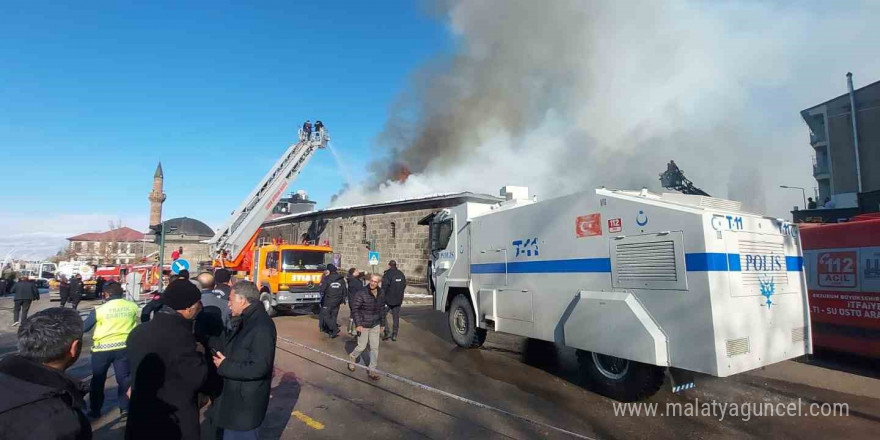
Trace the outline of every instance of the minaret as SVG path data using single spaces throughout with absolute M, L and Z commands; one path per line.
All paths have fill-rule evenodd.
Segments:
M 152 191 L 150 193 L 148 198 L 150 202 L 150 221 L 149 225 L 152 227 L 160 224 L 162 220 L 162 205 L 166 198 L 166 194 L 163 191 L 163 172 L 160 161 L 154 174 Z

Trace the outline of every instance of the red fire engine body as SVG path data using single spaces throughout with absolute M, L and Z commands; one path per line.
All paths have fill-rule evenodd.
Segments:
M 814 347 L 875 358 L 880 358 L 880 215 L 863 215 L 845 223 L 813 225 L 801 223 L 800 227 L 808 284 Z

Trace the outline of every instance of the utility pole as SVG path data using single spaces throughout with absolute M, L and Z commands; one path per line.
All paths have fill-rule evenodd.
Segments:
M 164 258 L 165 236 L 165 228 L 163 223 L 159 223 L 160 231 L 159 256 L 158 265 L 159 263 L 159 269 L 158 292 L 161 293 L 164 291 Z
M 160 231 L 159 236 L 160 236 L 159 245 L 159 281 L 158 290 L 161 294 L 164 290 L 164 277 L 164 255 L 165 245 L 166 229 L 164 223 L 159 224 Z M 178 229 L 175 227 L 170 227 L 167 232 L 173 232 Z
M 807 209 L 808 207 L 806 199 L 805 190 L 803 187 L 790 186 L 784 185 L 780 185 L 780 188 L 789 189 L 798 189 L 802 191 L 803 201 L 804 205 L 804 209 Z

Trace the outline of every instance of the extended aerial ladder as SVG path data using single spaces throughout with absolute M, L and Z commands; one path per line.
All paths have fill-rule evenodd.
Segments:
M 299 130 L 299 142 L 289 147 L 281 157 L 244 200 L 242 204 L 233 212 L 223 227 L 208 241 L 216 258 L 215 265 L 236 270 L 248 270 L 250 267 L 254 243 L 260 232 L 262 224 L 270 214 L 288 186 L 300 173 L 316 150 L 325 148 L 330 139 L 325 127 L 308 135 L 303 130 Z
M 665 188 L 678 191 L 684 194 L 710 197 L 708 193 L 698 188 L 688 179 L 684 175 L 683 171 L 671 160 L 667 165 L 667 170 L 660 174 L 661 185 Z

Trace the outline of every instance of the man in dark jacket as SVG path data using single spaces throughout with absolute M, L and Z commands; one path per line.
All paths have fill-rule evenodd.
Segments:
M 204 354 L 208 368 L 208 376 L 202 390 L 203 394 L 213 400 L 218 396 L 222 387 L 222 380 L 217 373 L 216 368 L 213 364 L 211 350 L 222 350 L 229 321 L 229 309 L 228 302 L 221 298 L 222 292 L 215 289 L 214 276 L 209 272 L 202 272 L 197 278 L 201 288 L 201 294 L 202 310 L 195 319 L 194 328 L 194 334 L 197 341 L 207 348 Z
M 141 312 L 141 322 L 144 323 L 150 321 L 152 318 L 154 313 L 158 312 L 163 306 L 161 299 L 161 294 L 155 293 L 152 298 L 143 308 Z
M 218 351 L 213 358 L 218 373 L 223 379 L 223 391 L 209 410 L 213 425 L 222 429 L 224 439 L 256 439 L 258 429 L 264 420 L 270 396 L 270 390 L 275 354 L 276 332 L 275 325 L 260 302 L 260 292 L 252 282 L 240 281 L 233 286 L 228 303 L 233 319 L 233 329 L 229 331 L 223 351 Z
M 396 342 L 399 328 L 399 316 L 406 286 L 406 280 L 405 276 L 401 271 L 397 269 L 397 264 L 395 260 L 390 260 L 388 269 L 383 275 L 382 287 L 385 294 L 385 308 L 383 318 L 383 325 L 386 329 L 382 339 L 388 339 L 387 313 L 390 312 L 393 317 L 393 330 L 390 336 L 392 340 Z
M 77 274 L 71 279 L 70 286 L 70 299 L 72 304 L 72 308 L 76 310 L 84 292 L 84 287 L 81 274 Z
M 320 289 L 322 297 L 322 309 L 321 311 L 322 331 L 326 332 L 331 338 L 336 338 L 339 333 L 337 318 L 340 306 L 348 294 L 344 276 L 338 273 L 337 268 L 332 264 L 328 264 L 327 269 L 330 274 L 322 278 Z
M 126 439 L 200 439 L 199 421 L 198 392 L 206 379 L 207 369 L 205 358 L 196 349 L 197 344 L 192 332 L 193 320 L 201 308 L 199 289 L 187 280 L 177 280 L 169 284 L 163 294 L 162 302 L 163 306 L 150 321 L 139 326 L 132 330 L 126 342 L 131 369 L 131 395 L 126 432 Z
M 0 360 L 0 437 L 11 439 L 91 439 L 92 433 L 90 423 L 83 413 L 84 407 L 83 398 L 85 391 L 84 386 L 66 375 L 64 371 L 76 362 L 80 354 L 82 341 L 82 320 L 76 311 L 60 308 L 49 308 L 35 314 L 20 327 L 18 333 L 18 353 L 9 355 Z
M 105 281 L 103 277 L 100 276 L 96 278 L 95 283 L 94 289 L 96 298 L 102 298 L 103 296 L 103 291 L 105 283 Z
M 386 329 L 382 324 L 382 316 L 384 304 L 384 295 L 380 286 L 381 278 L 378 274 L 372 274 L 367 288 L 359 291 L 353 296 L 352 313 L 356 326 L 358 337 L 357 347 L 350 355 L 351 361 L 348 365 L 348 369 L 353 372 L 356 368 L 357 359 L 369 344 L 371 349 L 369 363 L 368 377 L 373 380 L 378 380 L 380 376 L 373 371 L 377 366 L 378 362 L 380 335 Z
M 27 315 L 32 301 L 39 300 L 39 292 L 34 282 L 26 276 L 13 286 L 14 316 L 12 326 L 18 326 L 27 319 Z
M 364 276 L 363 272 L 358 271 L 354 266 L 347 271 L 346 283 L 348 294 L 346 298 L 346 303 L 348 304 L 350 317 L 348 332 L 350 336 L 356 336 L 353 317 L 351 313 L 351 309 L 353 302 L 353 298 L 358 291 L 366 288 L 363 280 Z
M 221 269 L 217 269 L 214 273 L 215 286 L 215 290 L 222 292 L 222 294 L 220 297 L 223 301 L 228 300 L 229 295 L 231 291 L 232 275 L 231 271 L 222 267 Z
M 59 289 L 60 303 L 60 307 L 64 307 L 69 300 L 70 294 L 70 285 L 68 280 L 66 276 L 62 275 L 59 280 Z
M 311 135 L 312 130 L 312 126 L 310 120 L 308 120 L 303 124 L 302 129 L 305 140 L 309 140 Z

